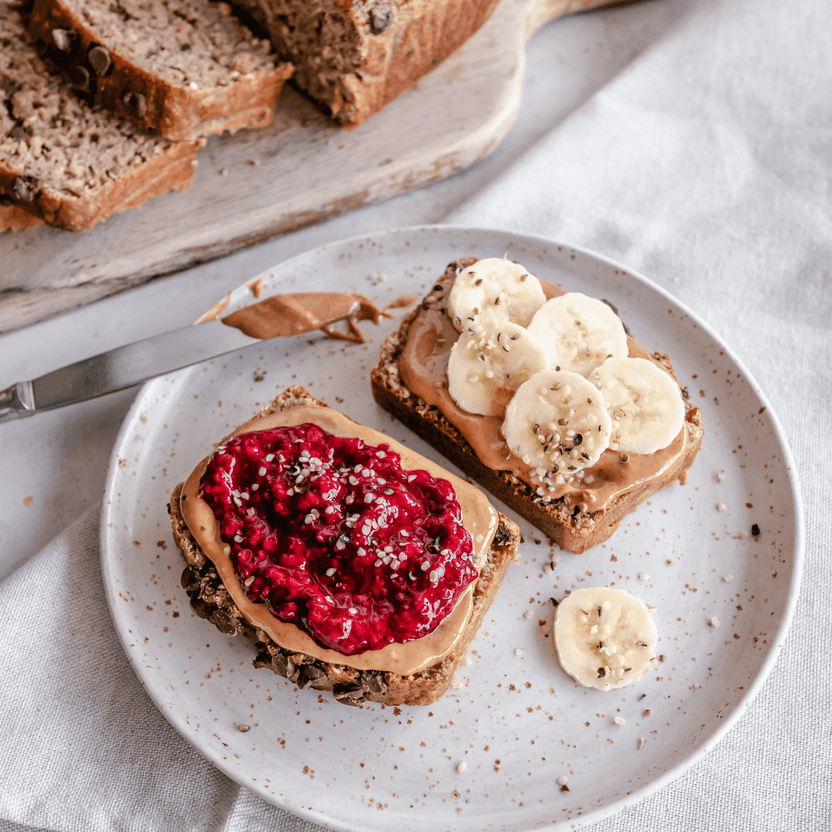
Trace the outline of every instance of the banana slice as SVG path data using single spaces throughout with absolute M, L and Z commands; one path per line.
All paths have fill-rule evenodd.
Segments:
M 637 680 L 649 669 L 656 655 L 657 630 L 646 603 L 623 590 L 603 587 L 599 588 L 582 588 L 574 591 L 561 601 L 553 613 L 552 629 L 557 657 L 564 671 L 582 685 L 602 691 L 623 687 Z
M 484 415 L 502 415 L 509 400 L 516 389 L 532 376 L 549 368 L 549 360 L 545 351 L 524 327 L 505 321 L 498 325 L 490 323 L 478 325 L 478 334 L 473 335 L 463 332 L 450 351 L 448 367 L 449 394 L 461 408 L 472 413 Z
M 549 371 L 536 374 L 520 386 L 506 409 L 502 430 L 509 448 L 533 468 L 537 468 L 537 475 L 542 481 L 554 475 L 561 478 L 594 464 L 608 446 L 611 433 L 611 421 L 604 399 L 589 381 L 576 373 L 564 371 Z
M 526 327 L 534 315 L 546 302 L 540 281 L 519 264 L 501 258 L 488 258 L 478 261 L 461 272 L 457 276 L 448 298 L 448 313 L 458 331 L 472 330 L 476 323 L 487 319 L 493 323 L 508 321 Z
M 553 367 L 585 375 L 611 357 L 624 357 L 628 355 L 627 335 L 620 320 L 608 305 L 599 300 L 580 293 L 567 293 L 545 303 L 535 314 L 528 328 L 548 352 Z
M 588 378 L 596 386 L 606 402 L 608 411 L 613 420 L 613 433 L 609 447 L 618 450 L 641 454 L 650 454 L 668 446 L 679 433 L 684 424 L 685 408 L 678 385 L 671 376 L 649 360 L 638 358 L 613 358 L 591 371 Z

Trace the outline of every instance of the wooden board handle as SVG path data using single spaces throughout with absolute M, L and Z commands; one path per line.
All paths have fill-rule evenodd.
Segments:
M 634 4 L 643 0 L 533 0 L 533 2 L 523 3 L 526 7 L 525 24 L 525 35 L 527 40 L 542 26 L 554 19 L 574 13 Z

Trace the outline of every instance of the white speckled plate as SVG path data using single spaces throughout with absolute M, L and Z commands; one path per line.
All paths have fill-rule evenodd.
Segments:
M 716 334 L 663 290 L 602 257 L 542 239 L 500 231 L 436 227 L 391 231 L 328 245 L 282 264 L 264 276 L 265 292 L 355 289 L 387 303 L 409 293 L 421 297 L 452 258 L 509 254 L 544 279 L 611 301 L 641 343 L 670 355 L 679 376 L 705 414 L 706 438 L 686 485 L 664 489 L 625 521 L 612 540 L 580 556 L 560 552 L 555 572 L 543 572 L 553 552 L 525 522 L 521 564 L 513 567 L 473 647 L 472 664 L 458 672 L 460 687 L 429 708 L 346 707 L 252 665 L 252 649 L 193 615 L 178 579 L 184 565 L 172 541 L 165 507 L 170 492 L 223 435 L 292 383 L 434 459 L 439 456 L 373 404 L 368 378 L 382 340 L 399 318 L 361 326 L 371 340 L 362 346 L 347 345 L 316 336 L 274 341 L 154 381 L 142 388 L 114 448 L 103 509 L 102 548 L 104 582 L 115 623 L 136 673 L 165 716 L 202 753 L 230 777 L 291 812 L 336 829 L 427 832 L 570 828 L 612 814 L 673 779 L 711 748 L 748 705 L 772 667 L 788 627 L 802 571 L 802 514 L 793 464 L 780 427 L 753 379 Z M 657 607 L 661 660 L 653 674 L 622 690 L 605 694 L 580 687 L 563 673 L 553 658 L 546 630 L 553 596 L 587 584 L 627 588 Z M 251 300 L 250 289 L 240 287 L 233 302 Z M 563 793 L 554 781 L 567 776 L 570 790 Z

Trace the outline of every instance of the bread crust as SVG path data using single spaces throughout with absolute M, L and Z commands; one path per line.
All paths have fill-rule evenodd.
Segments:
M 363 33 L 363 52 L 366 56 L 360 72 L 346 79 L 345 84 L 352 94 L 354 102 L 335 115 L 338 121 L 351 127 L 359 124 L 388 104 L 463 45 L 486 21 L 497 6 L 498 0 L 445 0 L 445 2 L 399 2 L 391 5 L 395 10 L 393 25 L 379 35 Z M 366 19 L 357 16 L 357 2 L 345 2 L 356 27 L 366 29 Z
M 472 615 L 461 639 L 452 652 L 436 665 L 409 676 L 400 676 L 391 672 L 359 670 L 346 666 L 326 663 L 306 654 L 287 651 L 278 645 L 263 631 L 247 622 L 220 579 L 216 570 L 191 533 L 180 511 L 179 500 L 182 486 L 181 482 L 173 491 L 169 508 L 174 539 L 186 563 L 181 582 L 191 600 L 191 606 L 196 614 L 211 621 L 224 634 L 242 636 L 252 644 L 256 652 L 254 667 L 265 667 L 295 683 L 299 688 L 333 692 L 336 700 L 344 704 L 355 705 L 370 701 L 391 705 L 429 705 L 445 693 L 492 603 L 510 562 L 516 559 L 520 536 L 517 525 L 500 513 L 498 528 L 484 569 L 474 588 Z M 292 386 L 257 414 L 256 419 L 303 404 L 327 407 L 299 386 Z
M 118 51 L 118 47 L 79 17 L 73 9 L 60 0 L 35 0 L 28 24 L 31 34 L 49 46 L 54 45 L 53 31 L 58 30 L 78 39 L 72 45 L 72 57 L 50 48 L 50 54 L 57 62 L 84 72 L 89 80 L 88 93 L 92 100 L 116 114 L 174 141 L 184 141 L 229 131 L 233 133 L 244 127 L 261 128 L 269 126 L 283 84 L 293 71 L 292 64 L 281 63 L 266 75 L 245 75 L 226 86 L 196 90 L 164 80 Z M 103 74 L 96 73 L 88 58 L 90 49 L 103 45 L 112 62 Z
M 0 197 L 0 233 L 7 231 L 16 232 L 31 229 L 43 224 L 43 219 L 13 203 L 5 197 Z
M 614 533 L 622 519 L 655 492 L 677 481 L 684 484 L 687 473 L 700 447 L 703 433 L 701 411 L 691 402 L 686 389 L 681 388 L 686 410 L 684 427 L 688 435 L 687 452 L 681 465 L 666 475 L 613 498 L 599 511 L 584 511 L 564 497 L 545 503 L 530 486 L 508 471 L 496 471 L 483 464 L 463 435 L 436 407 L 429 405 L 405 387 L 399 372 L 399 359 L 406 343 L 411 324 L 428 302 L 429 294 L 419 306 L 405 317 L 398 331 L 389 335 L 382 347 L 378 364 L 371 372 L 372 393 L 377 403 L 397 418 L 495 496 L 539 529 L 560 547 L 574 553 L 581 553 L 606 540 Z M 477 258 L 464 258 L 451 263 L 431 292 L 446 292 L 457 272 L 475 262 Z M 669 357 L 653 351 L 650 356 L 676 379 Z

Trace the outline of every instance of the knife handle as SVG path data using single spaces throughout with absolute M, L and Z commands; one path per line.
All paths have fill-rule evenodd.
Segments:
M 0 391 L 0 423 L 24 416 L 33 415 L 35 411 L 34 397 L 31 382 L 26 381 L 17 383 L 11 387 Z

